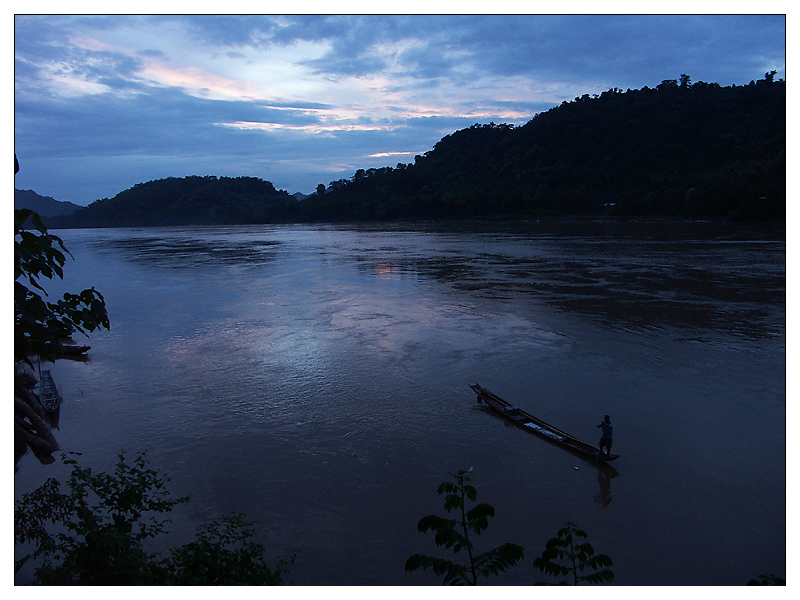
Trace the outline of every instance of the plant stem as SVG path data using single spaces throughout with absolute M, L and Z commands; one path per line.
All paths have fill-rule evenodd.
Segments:
M 576 559 L 574 551 L 573 536 L 572 528 L 570 524 L 570 533 L 569 537 L 570 545 L 570 552 L 573 569 L 574 579 L 574 585 L 576 586 L 578 585 L 578 581 L 576 563 Z
M 462 519 L 461 523 L 466 543 L 466 549 L 468 553 L 470 563 L 470 567 L 472 575 L 473 585 L 477 586 L 477 575 L 475 567 L 471 545 L 468 536 L 468 530 L 466 524 L 465 497 L 464 484 L 464 473 L 462 470 L 459 474 L 459 487 L 461 495 L 461 509 Z

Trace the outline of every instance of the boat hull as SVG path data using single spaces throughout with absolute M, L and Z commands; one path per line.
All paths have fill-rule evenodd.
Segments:
M 598 447 L 583 441 L 551 425 L 508 402 L 476 383 L 470 386 L 477 395 L 478 403 L 482 402 L 506 419 L 537 436 L 580 455 L 584 458 L 594 461 L 604 463 L 617 459 L 620 455 L 614 454 L 607 454 L 601 451 Z
M 40 380 L 38 386 L 38 393 L 41 405 L 47 412 L 52 413 L 58 409 L 61 403 L 61 397 L 55 383 L 49 370 L 43 370 L 40 375 Z

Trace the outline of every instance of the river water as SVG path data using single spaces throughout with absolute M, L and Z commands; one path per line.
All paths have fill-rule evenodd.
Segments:
M 431 572 L 404 573 L 404 562 L 413 553 L 448 555 L 415 527 L 424 514 L 445 514 L 436 489 L 454 470 L 471 468 L 480 501 L 494 505 L 497 515 L 476 542 L 478 552 L 511 541 L 526 547 L 525 562 L 487 583 L 521 586 L 546 579 L 530 563 L 567 520 L 586 530 L 596 552 L 611 555 L 618 585 L 740 585 L 762 573 L 786 575 L 785 248 L 782 234 L 710 224 L 529 223 L 513 226 L 434 226 L 354 227 L 312 226 L 76 230 L 59 232 L 74 257 L 54 292 L 94 286 L 105 295 L 113 329 L 91 335 L 88 362 L 60 361 L 51 368 L 64 397 L 57 436 L 64 450 L 82 452 L 81 463 L 96 469 L 111 469 L 118 453 L 146 451 L 152 465 L 169 475 L 172 494 L 193 497 L 173 513 L 172 542 L 185 544 L 199 524 L 235 510 L 258 522 L 259 538 L 274 556 L 297 554 L 287 580 L 297 585 L 437 585 Z M 603 470 L 478 408 L 468 384 L 475 382 L 576 436 L 597 444 L 601 417 L 609 412 L 615 425 L 614 470 Z M 26 454 L 15 477 L 16 497 L 66 469 L 59 464 L 43 466 Z

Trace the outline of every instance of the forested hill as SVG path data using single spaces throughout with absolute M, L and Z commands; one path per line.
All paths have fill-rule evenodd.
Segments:
M 69 216 L 51 219 L 46 222 L 49 227 L 101 227 L 199 225 L 259 223 L 275 221 L 285 221 L 297 204 L 297 200 L 285 191 L 277 191 L 271 183 L 252 177 L 241 177 L 192 176 L 181 178 L 168 178 L 138 184 L 118 194 L 112 198 L 99 200 Z
M 594 96 L 588 94 L 540 114 L 521 127 L 502 124 L 475 125 L 442 138 L 433 149 L 409 164 L 356 171 L 351 178 L 318 185 L 317 193 L 300 201 L 261 179 L 203 177 L 171 178 L 140 184 L 109 199 L 100 200 L 72 215 L 51 220 L 49 227 L 128 226 L 424 219 L 459 219 L 505 217 L 590 216 L 663 217 L 749 221 L 785 221 L 786 181 L 786 82 L 774 79 L 774 72 L 748 85 L 724 87 L 703 82 L 691 83 L 689 76 L 664 81 L 654 88 L 623 91 L 615 88 Z
M 58 201 L 48 196 L 42 196 L 31 190 L 20 190 L 15 188 L 14 193 L 14 209 L 29 209 L 34 211 L 42 218 L 71 214 L 80 209 L 80 206 L 70 202 Z
M 500 216 L 611 215 L 728 219 L 750 221 L 785 219 L 786 84 L 769 73 L 763 79 L 744 86 L 725 87 L 701 82 L 691 84 L 688 77 L 663 82 L 655 88 L 623 91 L 614 88 L 595 96 L 586 95 L 542 113 L 523 126 L 479 125 L 448 135 L 411 165 L 357 171 L 350 180 L 334 181 L 323 196 L 304 201 L 305 218 L 327 220 L 354 219 L 459 218 Z

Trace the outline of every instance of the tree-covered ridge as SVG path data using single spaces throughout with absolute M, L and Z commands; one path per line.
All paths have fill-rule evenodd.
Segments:
M 69 217 L 51 221 L 51 226 L 115 227 L 120 226 L 163 226 L 258 223 L 285 219 L 285 213 L 298 202 L 285 191 L 277 191 L 271 183 L 252 177 L 242 177 L 190 176 L 182 178 L 167 178 L 138 184 L 118 194 L 113 198 L 99 200 Z
M 25 209 L 31 210 L 39 215 L 42 219 L 55 216 L 70 215 L 82 207 L 67 201 L 58 201 L 48 196 L 42 196 L 31 190 L 20 190 L 15 188 L 14 193 L 14 207 L 16 210 Z
M 49 227 L 92 226 L 133 226 L 428 219 L 461 219 L 495 217 L 597 216 L 658 217 L 752 221 L 781 221 L 785 219 L 786 183 L 786 85 L 771 73 L 747 85 L 725 87 L 712 83 L 692 83 L 688 75 L 637 90 L 612 88 L 598 95 L 584 95 L 535 116 L 526 125 L 480 124 L 449 134 L 411 164 L 357 170 L 351 178 L 318 185 L 316 193 L 300 201 L 259 178 L 202 177 L 170 178 L 137 185 L 112 198 L 98 201 L 69 217 L 48 221 Z
M 723 87 L 702 82 L 691 84 L 689 76 L 664 81 L 655 88 L 623 91 L 614 88 L 595 96 L 585 95 L 538 115 L 521 127 L 502 124 L 477 125 L 444 137 L 430 152 L 416 158 L 413 164 L 357 172 L 352 179 L 333 182 L 327 192 L 310 203 L 307 217 L 325 219 L 459 218 L 498 216 L 592 215 L 661 216 L 747 220 L 782 220 L 785 207 L 785 155 L 786 105 L 785 82 L 768 72 L 764 79 L 745 86 Z

